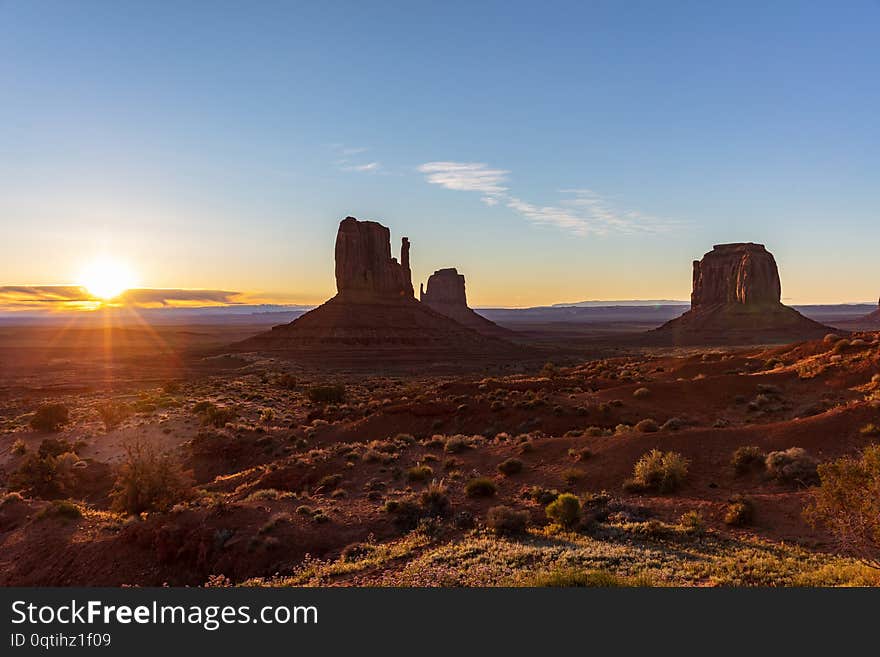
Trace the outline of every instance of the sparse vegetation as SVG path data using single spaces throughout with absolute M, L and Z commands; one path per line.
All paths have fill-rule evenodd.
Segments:
M 468 481 L 465 486 L 465 492 L 468 497 L 490 497 L 494 496 L 497 490 L 497 486 L 492 479 L 485 477 L 477 477 Z
M 519 511 L 507 506 L 496 506 L 490 508 L 486 517 L 486 521 L 487 527 L 497 535 L 512 535 L 519 534 L 524 532 L 528 523 L 528 513 L 524 511 Z
M 756 446 L 743 446 L 736 449 L 733 454 L 731 460 L 731 464 L 737 475 L 742 475 L 752 470 L 759 469 L 764 469 L 766 456 L 763 450 Z
M 411 468 L 407 471 L 407 479 L 412 482 L 422 482 L 431 479 L 434 473 L 432 468 L 428 465 L 422 464 L 423 465 L 418 465 Z
M 735 497 L 730 500 L 726 508 L 723 519 L 726 524 L 733 526 L 743 526 L 751 523 L 754 516 L 754 504 L 748 499 L 741 497 Z
M 662 493 L 670 493 L 678 489 L 684 481 L 687 475 L 689 462 L 681 454 L 674 452 L 664 452 L 654 449 L 641 457 L 634 467 L 634 477 L 624 485 L 630 492 L 651 491 Z
M 64 404 L 56 403 L 51 403 L 39 406 L 30 421 L 30 425 L 35 431 L 50 432 L 58 432 L 64 426 L 70 422 L 69 410 Z
M 332 385 L 319 385 L 310 387 L 307 392 L 308 397 L 311 402 L 318 404 L 340 404 L 344 402 L 346 398 L 346 389 L 344 385 L 340 384 L 334 384 Z
M 498 464 L 498 471 L 506 476 L 511 476 L 520 473 L 523 468 L 523 464 L 521 460 L 514 458 L 508 458 Z
M 652 586 L 652 581 L 646 577 L 623 577 L 605 570 L 586 570 L 574 568 L 561 568 L 525 577 L 518 582 L 519 585 L 529 587 L 599 587 L 606 588 Z
M 98 405 L 95 410 L 104 424 L 107 431 L 115 429 L 131 415 L 131 409 L 127 404 L 120 402 L 108 401 Z
M 645 433 L 651 433 L 656 432 L 660 430 L 659 426 L 655 420 L 648 418 L 640 421 L 635 425 L 635 429 L 640 432 Z
M 188 498 L 191 494 L 191 486 L 186 476 L 175 462 L 168 456 L 159 454 L 154 448 L 139 441 L 126 447 L 126 458 L 121 467 L 111 496 L 113 507 L 117 511 L 133 514 L 154 511 L 166 511 L 176 504 Z
M 768 473 L 781 483 L 792 484 L 807 486 L 818 483 L 819 479 L 817 469 L 818 462 L 802 448 L 793 447 L 786 450 L 770 452 L 767 456 L 765 462 Z
M 880 569 L 880 445 L 873 444 L 865 448 L 859 457 L 846 457 L 817 466 L 820 485 L 811 492 L 812 499 L 805 511 L 806 518 L 816 525 L 823 525 L 831 531 L 837 540 L 842 551 L 853 556 L 872 567 Z
M 545 509 L 546 514 L 549 519 L 564 527 L 572 527 L 580 520 L 582 507 L 578 497 L 568 493 L 563 493 L 547 505 Z

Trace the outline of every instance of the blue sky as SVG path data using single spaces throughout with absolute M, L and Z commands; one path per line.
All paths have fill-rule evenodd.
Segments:
M 763 241 L 779 260 L 785 298 L 796 303 L 873 300 L 880 294 L 880 184 L 880 2 L 869 0 L 846 2 L 626 2 L 534 3 L 53 2 L 0 0 L 0 209 L 4 238 L 0 246 L 0 284 L 71 284 L 90 260 L 108 253 L 130 265 L 143 287 L 229 289 L 267 300 L 318 302 L 334 292 L 332 250 L 337 221 L 349 214 L 390 225 L 396 251 L 401 234 L 412 238 L 415 285 L 437 267 L 456 266 L 466 274 L 472 305 L 534 305 L 586 299 L 688 298 L 691 261 L 722 241 Z

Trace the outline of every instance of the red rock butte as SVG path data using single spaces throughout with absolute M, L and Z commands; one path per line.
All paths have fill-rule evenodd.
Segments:
M 766 341 L 795 341 L 820 337 L 832 329 L 807 318 L 781 303 L 781 283 L 775 258 L 762 244 L 748 243 L 718 244 L 700 260 L 693 263 L 693 287 L 690 310 L 655 331 L 670 337 L 677 343 L 717 342 L 744 343 Z
M 409 258 L 410 244 L 406 236 L 402 239 L 400 263 L 391 254 L 389 228 L 373 221 L 359 221 L 350 216 L 340 222 L 335 247 L 337 295 L 288 324 L 278 326 L 236 345 L 243 350 L 355 355 L 379 351 L 386 357 L 407 358 L 407 354 L 425 356 L 498 354 L 511 352 L 514 345 L 473 330 L 434 310 L 414 298 Z
M 436 271 L 428 278 L 427 287 L 420 286 L 420 301 L 435 311 L 449 317 L 459 323 L 483 334 L 502 338 L 512 336 L 514 332 L 503 328 L 480 315 L 468 306 L 467 301 L 464 275 L 459 273 L 456 268 L 444 268 Z

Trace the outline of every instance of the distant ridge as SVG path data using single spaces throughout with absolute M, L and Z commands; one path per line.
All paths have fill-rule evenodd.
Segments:
M 573 307 L 630 307 L 653 306 L 676 306 L 689 305 L 690 301 L 676 300 L 610 300 L 606 301 L 600 300 L 587 300 L 578 302 L 551 304 L 550 308 Z

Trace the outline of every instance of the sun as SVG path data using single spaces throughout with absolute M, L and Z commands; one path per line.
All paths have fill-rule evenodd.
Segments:
M 116 298 L 135 284 L 134 276 L 130 268 L 122 262 L 108 258 L 100 258 L 89 263 L 84 269 L 81 275 L 79 284 L 87 290 L 89 294 L 101 300 L 108 301 Z

